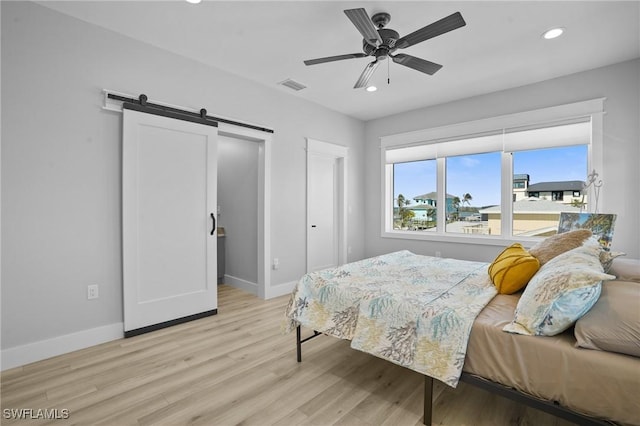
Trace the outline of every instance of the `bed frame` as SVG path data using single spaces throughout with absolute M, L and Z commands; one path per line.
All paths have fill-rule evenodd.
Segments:
M 551 402 L 539 399 L 511 388 L 503 385 L 463 371 L 459 380 L 481 388 L 488 391 L 553 415 L 555 416 L 582 426 L 611 426 L 613 423 L 585 416 L 568 409 L 555 402 Z M 431 426 L 432 420 L 433 378 L 425 375 L 423 408 L 424 412 L 423 425 Z M 297 362 L 302 362 L 302 343 L 324 334 L 314 330 L 312 335 L 303 339 L 301 335 L 301 326 L 297 325 L 296 333 Z

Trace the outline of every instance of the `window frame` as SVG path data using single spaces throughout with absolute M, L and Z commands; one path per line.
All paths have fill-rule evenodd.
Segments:
M 544 127 L 555 123 L 583 118 L 591 120 L 591 140 L 587 150 L 587 159 L 588 171 L 596 170 L 602 176 L 603 164 L 603 131 L 604 97 L 585 101 L 548 107 L 534 110 L 471 121 L 380 137 L 381 197 L 381 237 L 417 240 L 465 243 L 469 244 L 502 245 L 518 242 L 533 243 L 540 240 L 540 237 L 512 236 L 513 216 L 513 165 L 511 152 L 501 151 L 501 234 L 492 236 L 446 233 L 444 222 L 439 221 L 435 232 L 424 232 L 393 230 L 393 164 L 386 164 L 386 150 L 425 145 L 484 134 L 489 134 L 505 129 L 525 127 L 529 126 Z M 445 187 L 446 165 L 446 158 L 437 158 L 437 217 L 442 218 L 446 215 Z

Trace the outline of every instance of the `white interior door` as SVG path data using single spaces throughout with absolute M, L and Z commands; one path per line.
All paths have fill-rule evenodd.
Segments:
M 320 154 L 308 153 L 307 168 L 307 215 L 308 219 L 307 242 L 307 272 L 338 266 L 338 238 L 337 209 L 338 205 L 337 188 L 337 158 Z
M 123 242 L 124 316 L 125 332 L 209 312 L 214 313 L 217 308 L 217 236 L 214 230 L 217 183 L 217 127 L 125 109 L 123 113 Z

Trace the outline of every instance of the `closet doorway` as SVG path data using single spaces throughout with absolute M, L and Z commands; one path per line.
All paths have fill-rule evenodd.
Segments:
M 258 295 L 258 206 L 259 193 L 258 189 L 259 177 L 259 144 L 250 140 L 229 136 L 218 136 L 218 194 L 217 214 L 220 228 L 224 229 L 224 237 L 219 229 L 218 237 L 223 244 L 219 244 L 218 248 L 224 250 L 224 265 L 217 265 L 223 270 L 219 274 L 223 283 Z
M 272 133 L 232 124 L 221 121 L 218 125 L 218 140 L 227 138 L 232 142 L 238 141 L 244 145 L 244 150 L 248 152 L 253 151 L 247 144 L 253 144 L 253 147 L 257 147 L 257 164 L 252 162 L 254 167 L 257 167 L 257 180 L 255 181 L 257 198 L 249 199 L 243 199 L 242 194 L 236 194 L 245 204 L 245 209 L 251 209 L 255 212 L 257 220 L 256 229 L 256 239 L 254 248 L 256 255 L 256 264 L 252 267 L 256 272 L 255 286 L 251 279 L 236 277 L 244 281 L 234 281 L 230 277 L 230 284 L 254 293 L 263 300 L 275 296 L 271 290 L 270 262 L 271 252 L 271 227 L 270 223 L 271 201 L 271 155 Z M 227 209 L 224 204 L 220 203 L 222 218 L 223 222 L 219 225 L 224 227 L 224 220 L 228 219 L 233 210 Z M 226 268 L 225 275 L 232 276 L 234 270 L 230 263 L 231 270 Z M 231 238 L 232 229 L 225 228 L 226 238 Z M 234 262 L 229 258 L 233 255 L 232 251 L 226 257 L 226 262 Z M 243 276 L 250 277 L 243 272 Z M 246 248 L 246 243 L 241 246 Z M 226 243 L 233 244 L 227 240 Z

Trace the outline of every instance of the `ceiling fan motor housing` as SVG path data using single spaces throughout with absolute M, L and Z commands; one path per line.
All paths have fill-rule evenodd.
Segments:
M 399 33 L 391 29 L 382 28 L 377 30 L 383 43 L 376 47 L 365 40 L 363 40 L 363 50 L 365 54 L 375 56 L 379 60 L 385 59 L 396 50 L 395 45 L 396 42 L 399 38 Z

